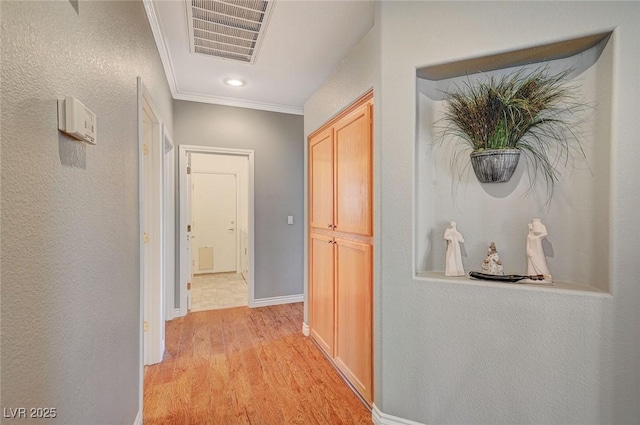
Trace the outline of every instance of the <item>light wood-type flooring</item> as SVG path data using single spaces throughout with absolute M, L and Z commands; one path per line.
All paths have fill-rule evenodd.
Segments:
M 302 335 L 303 303 L 249 309 L 245 307 L 192 313 L 167 323 L 165 356 L 163 362 L 145 368 L 144 391 L 144 425 L 219 425 L 342 424 L 346 425 L 372 424 L 371 413 L 349 388 L 311 340 Z

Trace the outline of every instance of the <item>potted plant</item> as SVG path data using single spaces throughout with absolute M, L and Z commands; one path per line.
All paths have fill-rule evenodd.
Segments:
M 520 155 L 523 151 L 529 162 L 530 181 L 533 186 L 537 174 L 542 174 L 551 192 L 559 176 L 558 167 L 561 160 L 567 161 L 572 143 L 576 141 L 580 153 L 584 157 L 579 136 L 572 130 L 585 104 L 577 101 L 576 87 L 568 84 L 569 69 L 558 73 L 550 73 L 547 66 L 530 71 L 523 69 L 498 77 L 490 77 L 485 80 L 473 83 L 468 78 L 462 88 L 454 84 L 453 89 L 444 92 L 446 102 L 442 130 L 442 141 L 452 136 L 467 148 L 471 148 L 471 163 L 478 180 L 484 183 L 505 182 L 510 179 L 518 163 Z

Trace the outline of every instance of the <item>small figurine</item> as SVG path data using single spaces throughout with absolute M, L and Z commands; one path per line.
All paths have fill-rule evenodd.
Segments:
M 548 235 L 546 227 L 539 219 L 534 219 L 533 222 L 528 224 L 528 232 L 526 245 L 527 267 L 527 274 L 532 275 L 543 275 L 544 279 L 543 283 L 552 283 L 552 278 L 549 269 L 547 265 L 545 255 L 542 246 L 542 240 Z
M 465 274 L 463 266 L 460 245 L 460 243 L 464 243 L 464 239 L 461 233 L 457 229 L 455 221 L 450 222 L 451 227 L 446 229 L 444 233 L 444 238 L 447 242 L 447 247 L 445 261 L 445 276 L 464 276 Z
M 494 242 L 490 242 L 490 247 L 485 258 L 481 267 L 484 273 L 488 274 L 497 275 L 504 275 L 502 263 L 497 252 L 496 246 Z

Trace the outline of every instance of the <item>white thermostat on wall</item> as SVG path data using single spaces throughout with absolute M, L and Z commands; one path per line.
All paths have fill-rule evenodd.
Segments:
M 66 133 L 75 138 L 95 145 L 97 141 L 96 114 L 87 108 L 79 101 L 73 97 L 67 97 L 64 99 L 58 99 L 58 126 L 59 130 Z

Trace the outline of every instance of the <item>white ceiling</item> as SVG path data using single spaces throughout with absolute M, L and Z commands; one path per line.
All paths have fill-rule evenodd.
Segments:
M 374 1 L 331 1 L 275 0 L 272 11 L 255 64 L 249 64 L 190 53 L 187 17 L 187 6 L 192 0 L 144 0 L 145 6 L 172 93 L 175 99 L 187 100 L 296 114 L 302 114 L 303 104 L 374 25 Z M 247 82 L 244 87 L 236 88 L 223 84 L 225 78 L 238 78 Z

